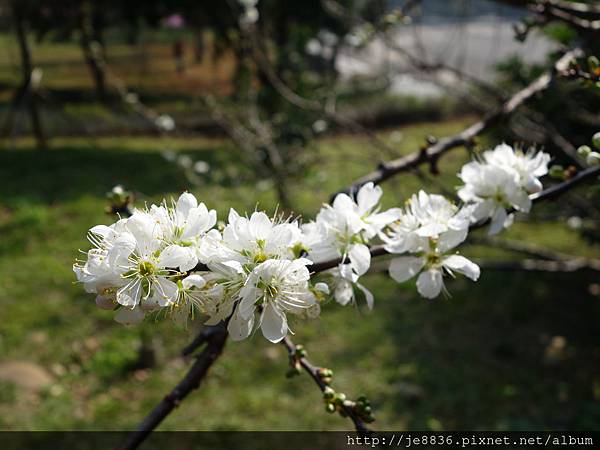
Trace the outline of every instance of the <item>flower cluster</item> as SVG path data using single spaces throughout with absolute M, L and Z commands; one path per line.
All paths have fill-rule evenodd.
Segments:
M 529 211 L 531 204 L 528 193 L 541 190 L 539 178 L 546 173 L 549 156 L 544 153 L 524 153 L 503 145 L 482 154 L 481 160 L 464 165 L 459 176 L 466 183 L 457 191 L 464 204 L 457 206 L 441 195 L 431 195 L 421 191 L 411 197 L 403 208 L 381 209 L 382 188 L 371 183 L 363 185 L 354 197 L 338 194 L 332 204 L 323 206 L 314 220 L 306 223 L 280 217 L 272 218 L 257 210 L 247 218 L 230 209 L 227 223 L 217 228 L 217 214 L 189 193 L 182 194 L 177 201 L 134 210 L 130 217 L 121 219 L 109 226 L 99 225 L 90 229 L 88 237 L 93 246 L 85 260 L 74 264 L 75 275 L 88 292 L 95 294 L 99 308 L 117 310 L 115 320 L 126 325 L 138 323 L 149 313 L 165 313 L 182 325 L 197 315 L 208 317 L 207 324 L 226 322 L 231 338 L 242 340 L 258 328 L 270 342 L 279 342 L 289 331 L 288 314 L 312 319 L 320 314 L 320 305 L 330 297 L 343 305 L 357 302 L 357 293 L 363 296 L 369 309 L 373 307 L 373 296 L 358 280 L 371 266 L 371 244 L 381 242 L 388 253 L 395 255 L 388 268 L 393 280 L 403 282 L 416 276 L 417 291 L 424 297 L 433 298 L 445 291 L 443 277 L 460 273 L 475 281 L 480 275 L 479 267 L 453 250 L 466 239 L 471 224 L 491 219 L 491 232 L 497 232 L 509 223 L 509 210 Z M 320 281 L 311 275 L 311 265 L 325 263 L 332 268 L 320 274 Z
M 466 203 L 474 203 L 473 218 L 476 220 L 491 219 L 489 234 L 496 234 L 511 224 L 514 216 L 508 211 L 514 210 L 526 213 L 530 212 L 531 204 L 529 194 L 538 192 L 543 188 L 539 178 L 547 174 L 550 157 L 547 153 L 530 151 L 526 153 L 520 150 L 516 150 L 505 144 L 501 144 L 494 149 L 484 152 L 480 161 L 474 161 L 463 166 L 459 176 L 465 184 L 459 189 L 458 194 L 461 200 Z

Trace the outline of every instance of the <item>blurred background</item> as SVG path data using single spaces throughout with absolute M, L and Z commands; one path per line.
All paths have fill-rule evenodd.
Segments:
M 183 375 L 189 364 L 177 355 L 194 336 L 201 320 L 182 331 L 166 320 L 151 320 L 136 328 L 121 327 L 76 283 L 71 267 L 80 249 L 87 250 L 86 231 L 93 225 L 112 223 L 107 194 L 118 184 L 135 193 L 137 206 L 190 190 L 224 219 L 230 206 L 242 211 L 281 209 L 311 218 L 331 195 L 384 162 L 414 152 L 439 138 L 462 131 L 549 69 L 564 50 L 580 44 L 588 55 L 599 55 L 597 29 L 583 26 L 600 19 L 598 3 L 575 3 L 590 8 L 577 22 L 535 11 L 542 1 L 434 0 L 213 1 L 185 0 L 1 0 L 0 15 L 0 430 L 125 429 L 134 427 Z M 333 368 L 335 388 L 354 397 L 365 393 L 373 403 L 376 430 L 598 429 L 600 425 L 600 284 L 598 272 L 587 266 L 575 271 L 549 271 L 518 263 L 523 260 L 599 258 L 600 189 L 592 184 L 576 189 L 555 202 L 538 206 L 499 238 L 489 240 L 481 230 L 460 251 L 480 262 L 484 271 L 478 284 L 462 279 L 447 282 L 453 297 L 428 301 L 419 297 L 411 283 L 399 285 L 378 272 L 363 278 L 376 297 L 375 310 L 327 304 L 320 319 L 291 326 L 315 363 Z M 257 337 L 238 343 L 230 342 L 200 390 L 192 394 L 161 426 L 166 430 L 346 430 L 352 424 L 324 411 L 321 395 L 306 375 L 286 380 L 287 352 Z M 453 196 L 457 173 L 473 152 L 502 141 L 545 148 L 564 168 L 586 166 L 575 150 L 600 129 L 600 90 L 592 81 L 559 80 L 506 120 L 486 130 L 469 149 L 450 152 L 434 165 L 400 175 L 383 184 L 385 206 L 398 205 L 420 188 Z

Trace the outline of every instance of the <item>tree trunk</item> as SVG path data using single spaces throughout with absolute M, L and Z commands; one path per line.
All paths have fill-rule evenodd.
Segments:
M 17 0 L 12 2 L 12 11 L 20 50 L 22 73 L 22 81 L 21 85 L 18 89 L 13 104 L 13 108 L 19 107 L 18 106 L 24 98 L 26 101 L 30 116 L 32 130 L 39 148 L 47 148 L 46 140 L 44 135 L 37 103 L 37 96 L 35 90 L 36 86 L 32 86 L 32 67 L 30 51 L 25 28 L 25 13 L 23 10 L 23 4 Z
M 83 2 L 80 7 L 78 18 L 78 22 L 80 34 L 80 45 L 83 52 L 84 58 L 94 81 L 96 93 L 99 99 L 104 100 L 106 99 L 105 75 L 104 64 L 102 60 L 103 56 L 101 53 L 101 44 L 100 40 L 95 40 L 94 36 L 98 37 L 99 35 L 94 29 L 91 14 L 91 6 L 90 2 Z

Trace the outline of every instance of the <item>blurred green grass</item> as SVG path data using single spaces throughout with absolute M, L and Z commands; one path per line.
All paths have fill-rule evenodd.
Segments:
M 96 309 L 93 298 L 74 282 L 71 266 L 80 249 L 88 249 L 84 236 L 88 227 L 113 220 L 104 211 L 104 193 L 119 183 L 140 193 L 139 204 L 189 189 L 225 218 L 229 206 L 249 211 L 257 206 L 272 210 L 276 203 L 275 191 L 243 166 L 235 149 L 227 141 L 193 138 L 160 142 L 155 138 L 55 139 L 51 150 L 37 151 L 28 140 L 20 141 L 14 150 L 0 150 L 0 362 L 30 361 L 50 372 L 53 381 L 38 393 L 6 381 L 0 382 L 0 429 L 125 429 L 134 427 L 186 371 L 187 364 L 176 355 L 193 336 L 196 325 L 181 331 L 167 321 L 149 321 L 139 328 L 125 328 L 113 322 L 111 313 Z M 597 429 L 600 425 L 600 356 L 598 319 L 600 299 L 588 293 L 588 285 L 598 281 L 588 274 L 497 273 L 489 271 L 475 284 L 461 278 L 447 283 L 453 297 L 428 301 L 419 298 L 410 282 L 400 286 L 381 274 L 367 275 L 364 282 L 377 296 L 374 312 L 327 303 L 319 320 L 292 324 L 295 342 L 305 344 L 311 360 L 334 370 L 334 387 L 353 398 L 365 393 L 372 401 L 378 429 Z M 349 421 L 325 413 L 318 389 L 306 375 L 286 380 L 287 358 L 284 349 L 257 336 L 240 343 L 230 342 L 199 391 L 193 393 L 160 427 L 166 430 L 287 430 L 350 429 Z M 377 161 L 391 157 L 374 152 L 368 140 L 354 136 L 329 136 L 314 144 L 317 157 L 301 179 L 291 182 L 292 198 L 298 212 L 310 217 L 333 193 L 373 167 Z M 598 255 L 598 248 L 590 246 L 562 222 L 531 223 L 518 223 L 506 235 L 574 254 Z M 381 132 L 381 139 L 391 139 L 406 152 L 416 149 L 428 134 L 441 136 L 460 130 L 466 123 L 460 120 L 443 123 L 427 123 Z M 199 186 L 191 186 L 182 168 L 165 160 L 159 152 L 166 144 L 174 152 L 209 162 L 211 169 Z M 402 174 L 384 185 L 386 206 L 400 203 L 423 184 L 414 174 Z M 439 179 L 450 188 L 458 182 L 454 174 L 468 156 L 459 150 L 444 158 Z M 155 369 L 135 369 L 141 341 L 152 341 L 161 361 Z M 465 254 L 498 258 L 516 257 L 498 249 L 464 247 Z

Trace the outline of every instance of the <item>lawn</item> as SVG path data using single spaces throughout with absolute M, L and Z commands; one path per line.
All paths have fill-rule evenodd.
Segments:
M 274 189 L 241 164 L 238 152 L 227 141 L 199 138 L 163 140 L 140 138 L 57 138 L 49 151 L 35 150 L 30 141 L 18 141 L 15 148 L 0 150 L 0 425 L 0 429 L 125 429 L 134 427 L 183 375 L 189 365 L 177 353 L 193 337 L 199 322 L 182 331 L 166 320 L 150 320 L 138 328 L 125 328 L 113 322 L 111 313 L 97 309 L 91 296 L 75 283 L 71 266 L 80 249 L 87 249 L 85 230 L 98 223 L 110 223 L 104 194 L 119 182 L 138 193 L 138 205 L 189 189 L 225 218 L 230 206 L 251 212 L 257 206 L 272 211 L 276 203 Z M 364 282 L 376 295 L 375 310 L 327 304 L 320 319 L 292 325 L 295 342 L 304 344 L 312 361 L 334 370 L 334 387 L 353 398 L 365 393 L 373 403 L 377 429 L 459 430 L 464 429 L 597 429 L 600 425 L 600 355 L 598 322 L 600 299 L 588 289 L 597 280 L 587 273 L 550 274 L 487 271 L 476 284 L 462 278 L 447 283 L 453 297 L 427 301 L 418 296 L 411 282 L 400 286 L 381 274 L 366 275 Z M 307 375 L 286 379 L 287 359 L 284 347 L 270 344 L 258 334 L 241 343 L 230 342 L 204 383 L 160 427 L 165 430 L 349 430 L 350 422 L 325 412 L 319 391 Z M 330 136 L 317 141 L 311 150 L 316 157 L 301 178 L 292 181 L 292 198 L 297 212 L 309 217 L 336 191 L 390 155 L 379 155 L 367 140 L 353 136 Z M 506 235 L 578 255 L 598 255 L 598 250 L 561 222 L 545 221 L 518 222 Z M 465 120 L 413 125 L 380 133 L 405 152 L 417 148 L 427 134 L 442 136 L 462 129 Z M 167 161 L 161 153 L 165 148 L 209 163 L 210 171 L 193 184 L 180 167 Z M 423 184 L 413 174 L 405 174 L 385 184 L 385 205 L 399 204 Z M 454 173 L 468 156 L 459 149 L 442 160 L 440 180 L 450 188 L 458 183 Z M 515 254 L 473 246 L 464 248 L 465 253 L 480 257 L 513 258 Z M 158 361 L 154 368 L 141 368 L 138 359 L 142 345 L 156 349 Z M 33 379 L 30 385 L 5 373 L 19 366 Z

